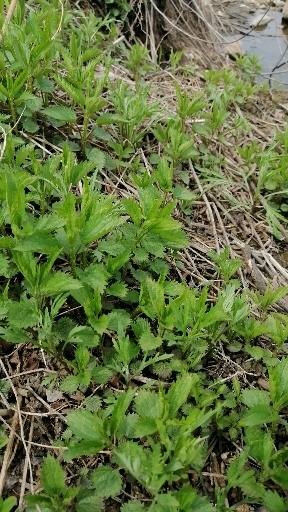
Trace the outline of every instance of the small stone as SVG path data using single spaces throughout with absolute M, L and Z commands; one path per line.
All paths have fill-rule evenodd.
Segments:
M 245 504 L 241 504 L 243 505 L 238 506 L 236 509 L 237 512 L 250 512 L 250 510 L 251 510 L 249 505 Z
M 260 27 L 265 26 L 270 22 L 272 18 L 270 16 L 261 14 L 257 16 L 251 21 L 250 26 L 254 28 L 256 27 Z
M 245 52 L 239 40 L 234 42 L 228 43 L 225 46 L 225 53 L 231 56 L 238 56 L 236 57 L 244 56 L 245 54 Z
M 52 390 L 54 391 L 47 390 L 46 393 L 47 401 L 50 403 L 52 403 L 58 400 L 64 399 L 63 398 L 63 393 L 57 390 Z
M 279 8 L 279 10 L 283 8 L 285 4 L 285 1 L 281 0 L 273 0 L 273 4 L 278 10 Z
M 287 20 L 288 22 L 288 0 L 286 0 L 285 4 L 283 8 L 282 15 L 283 19 Z

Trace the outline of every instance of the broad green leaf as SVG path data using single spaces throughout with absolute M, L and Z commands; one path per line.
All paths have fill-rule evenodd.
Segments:
M 31 342 L 31 338 L 24 332 L 20 329 L 16 328 L 10 329 L 0 327 L 0 334 L 2 338 L 6 341 L 10 343 L 27 343 Z
M 108 465 L 104 465 L 97 468 L 91 475 L 91 480 L 93 487 L 95 487 L 98 496 L 102 498 L 114 497 L 120 493 L 122 485 L 122 480 L 120 474 L 118 470 L 114 470 Z
M 76 512 L 102 512 L 103 510 L 103 503 L 101 499 L 99 498 L 97 494 L 91 495 L 91 494 L 87 496 L 80 499 L 77 504 L 76 508 Z
M 120 309 L 118 310 L 116 309 L 110 313 L 107 314 L 108 322 L 108 329 L 114 331 L 118 331 L 120 327 L 125 332 L 127 328 L 130 324 L 131 322 L 131 318 L 128 312 L 124 310 Z
M 23 129 L 29 133 L 35 133 L 39 130 L 40 126 L 32 120 L 29 118 L 24 118 L 22 122 L 22 125 Z
M 146 389 L 140 389 L 135 399 L 135 409 L 137 413 L 140 417 L 147 418 L 155 419 L 161 417 L 162 411 L 161 402 L 159 396 L 155 391 L 151 391 Z
M 155 419 L 147 417 L 143 417 L 138 419 L 135 425 L 135 428 L 133 437 L 138 438 L 143 438 L 152 435 L 156 433 L 158 429 L 158 425 Z
M 68 450 L 65 450 L 63 454 L 63 458 L 65 461 L 69 461 L 73 459 L 82 457 L 83 456 L 96 455 L 99 451 L 103 450 L 104 445 L 101 440 L 96 440 L 92 441 L 84 441 L 77 443 L 68 443 Z
M 174 417 L 177 413 L 182 405 L 186 402 L 189 395 L 192 387 L 197 380 L 194 375 L 186 373 L 188 374 L 184 374 L 173 383 L 172 384 L 166 396 L 169 403 L 169 413 L 170 417 Z
M 206 497 L 198 495 L 195 489 L 190 486 L 186 484 L 182 486 L 180 490 L 176 493 L 176 497 L 179 502 L 181 511 L 189 512 L 194 510 L 198 512 L 215 512 L 215 507 L 210 503 Z
M 81 240 L 84 245 L 90 244 L 101 238 L 107 234 L 112 231 L 125 222 L 124 218 L 120 217 L 116 212 L 112 212 L 90 218 L 86 223 L 82 231 L 81 236 Z
M 188 187 L 183 187 L 179 185 L 177 185 L 173 190 L 173 197 L 178 200 L 187 201 L 191 204 L 197 199 L 197 195 L 191 191 Z
M 162 511 L 162 507 L 166 510 L 175 509 L 175 508 L 179 509 L 179 503 L 177 499 L 173 496 L 171 492 L 169 492 L 165 494 L 158 494 L 156 498 L 157 505 L 161 505 L 161 509 Z
M 124 416 L 120 426 L 119 427 L 117 431 L 117 438 L 120 439 L 125 437 L 126 438 L 131 438 L 135 437 L 134 435 L 135 425 L 138 419 L 138 415 L 134 413 L 129 413 Z
M 13 234 L 17 236 L 22 226 L 23 220 L 25 213 L 25 203 L 26 205 L 25 192 L 24 187 L 19 180 L 16 180 L 15 175 L 7 173 L 5 176 L 6 180 L 6 202 L 8 211 L 10 218 L 10 222 Z
M 42 467 L 41 476 L 41 483 L 43 487 L 45 492 L 51 496 L 60 495 L 63 490 L 65 485 L 65 481 L 64 472 L 59 462 L 52 456 L 49 453 L 44 460 Z
M 131 252 L 129 249 L 125 249 L 124 251 L 119 253 L 116 257 L 112 258 L 111 256 L 108 257 L 107 268 L 108 272 L 113 275 L 129 261 L 131 256 Z
M 287 512 L 287 508 L 284 499 L 280 497 L 276 490 L 275 491 L 267 490 L 264 496 L 263 497 L 263 503 L 266 508 L 267 508 L 268 512 Z
M 270 402 L 269 392 L 268 394 L 266 391 L 257 389 L 244 389 L 242 393 L 242 402 L 248 407 L 253 407 L 256 405 L 260 405 L 269 406 Z
M 14 100 L 16 105 L 22 105 L 24 104 L 30 111 L 31 112 L 35 112 L 41 108 L 42 104 L 42 98 L 31 93 L 27 91 L 24 91 L 18 98 Z
M 62 106 L 58 105 L 60 106 L 53 106 L 42 109 L 42 113 L 43 113 L 49 117 L 57 120 L 69 123 L 75 123 L 76 121 L 76 116 L 75 111 L 68 107 L 62 105 Z
M 28 282 L 33 290 L 37 282 L 36 272 L 36 262 L 34 258 L 32 253 L 19 253 L 17 251 L 13 252 L 14 261 L 22 274 Z
M 135 500 L 132 501 L 132 500 L 122 506 L 121 508 L 121 512 L 143 512 L 144 506 L 144 504 L 139 501 Z
M 113 372 L 111 370 L 104 366 L 95 366 L 92 371 L 92 376 L 96 384 L 105 384 L 112 378 L 113 374 Z
M 162 285 L 155 281 L 150 278 L 147 278 L 146 283 L 146 284 L 151 302 L 155 311 L 158 316 L 160 319 L 164 311 L 165 302 L 164 299 L 164 289 Z
M 127 294 L 128 288 L 126 284 L 121 282 L 115 282 L 117 283 L 113 283 L 106 291 L 106 294 L 121 298 L 125 298 Z
M 60 384 L 60 390 L 66 393 L 73 393 L 78 389 L 79 383 L 77 376 L 72 375 L 68 375 L 70 376 L 65 377 Z
M 260 405 L 255 405 L 248 410 L 249 411 L 244 412 L 243 416 L 238 425 L 245 426 L 250 426 L 263 425 L 266 423 L 270 423 L 277 420 L 278 414 L 274 412 L 269 405 L 259 404 Z
M 251 427 L 245 429 L 245 439 L 247 446 L 249 450 L 249 454 L 259 462 L 262 463 L 269 461 L 274 451 L 273 443 L 270 431 L 264 433 L 261 428 L 257 427 Z
M 272 473 L 271 475 L 271 479 L 283 489 L 288 490 L 288 469 L 284 468 L 275 468 Z
M 73 411 L 68 415 L 67 420 L 68 427 L 71 429 L 72 433 L 80 439 L 90 441 L 101 441 L 105 438 L 103 430 L 103 422 L 98 416 L 94 415 L 89 411 L 85 410 L 79 410 L 77 411 Z
M 36 232 L 31 235 L 24 238 L 18 243 L 14 246 L 14 250 L 21 252 L 25 252 L 28 251 L 41 253 L 48 254 L 52 253 L 56 250 L 60 250 L 61 246 L 57 239 L 51 234 L 46 233 L 42 233 Z
M 86 346 L 85 346 L 82 344 L 80 344 L 77 348 L 76 347 L 75 356 L 78 366 L 81 370 L 81 371 L 85 370 L 90 360 L 90 353 Z
M 119 467 L 124 469 L 137 479 L 142 478 L 140 477 L 141 467 L 141 463 L 143 456 L 143 448 L 136 443 L 132 441 L 128 441 L 120 445 L 114 452 L 114 456 L 115 460 Z
M 129 389 L 122 393 L 117 399 L 113 408 L 112 414 L 110 420 L 110 434 L 113 436 L 117 431 L 130 404 L 133 398 L 135 393 L 133 389 Z
M 50 276 L 48 276 L 41 282 L 40 289 L 41 294 L 45 296 L 52 296 L 57 295 L 64 292 L 69 292 L 80 289 L 82 286 L 82 284 L 71 276 L 60 271 L 52 273 Z
M 40 76 L 36 78 L 35 83 L 38 89 L 46 93 L 52 93 L 55 87 L 54 83 L 46 77 L 44 76 Z
M 125 209 L 130 216 L 134 224 L 138 227 L 139 227 L 141 223 L 141 219 L 142 215 L 140 206 L 139 205 L 134 199 L 130 198 L 124 198 L 122 201 L 123 204 Z
M 91 327 L 83 326 L 75 326 L 69 333 L 67 337 L 67 342 L 80 344 L 86 347 L 96 348 L 100 342 L 99 336 L 96 335 Z
M 27 298 L 21 297 L 20 302 L 14 301 L 10 302 L 8 311 L 7 316 L 8 321 L 9 321 L 11 326 L 21 329 L 24 328 L 32 327 L 38 323 L 39 319 L 39 315 L 37 314 L 37 310 L 34 303 L 33 299 L 28 300 Z
M 279 378 L 280 389 L 281 395 L 288 392 L 288 357 L 284 358 L 276 365 L 275 370 L 278 374 Z
M 0 255 L 0 275 L 5 277 L 9 277 L 9 261 L 7 257 L 1 252 Z
M 188 239 L 186 235 L 182 230 L 181 226 L 179 222 L 173 219 L 169 218 L 162 218 L 155 220 L 151 221 L 147 221 L 143 224 L 143 228 L 145 227 L 151 232 L 158 234 L 162 239 L 166 241 L 167 245 L 172 248 L 179 249 L 187 247 L 189 244 Z
M 146 330 L 140 337 L 139 340 L 139 344 L 143 352 L 153 351 L 160 347 L 162 344 L 162 340 L 160 337 L 156 337 L 152 334 L 150 330 Z
M 98 264 L 90 264 L 83 270 L 77 268 L 77 275 L 79 279 L 90 286 L 94 290 L 98 289 L 101 295 L 103 293 L 106 287 L 108 282 L 109 274 L 105 269 L 104 265 Z

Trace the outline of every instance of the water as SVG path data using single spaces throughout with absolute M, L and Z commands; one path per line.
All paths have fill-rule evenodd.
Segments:
M 275 66 L 278 68 L 272 74 L 271 84 L 276 87 L 288 89 L 288 25 L 283 26 L 282 19 L 282 13 L 271 9 L 267 14 L 272 19 L 266 26 L 262 27 L 256 28 L 248 35 L 243 37 L 241 41 L 243 49 L 248 53 L 254 53 L 262 57 L 261 63 L 262 67 L 262 75 L 261 80 L 269 81 L 270 74 Z M 250 23 L 257 15 L 264 14 L 264 10 L 258 10 L 252 14 L 247 14 L 244 32 L 248 32 Z M 244 34 L 239 33 L 238 38 Z

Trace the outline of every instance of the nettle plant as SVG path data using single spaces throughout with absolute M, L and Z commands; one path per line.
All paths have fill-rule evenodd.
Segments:
M 196 196 L 189 189 L 189 173 L 181 168 L 192 158 L 198 169 L 213 164 L 216 184 L 219 157 L 209 154 L 206 143 L 216 139 L 224 144 L 228 107 L 251 95 L 254 88 L 226 71 L 206 73 L 207 87 L 203 95 L 190 96 L 175 85 L 177 104 L 175 116 L 161 111 L 157 102 L 151 100 L 144 73 L 153 70 L 146 50 L 139 44 L 124 53 L 124 61 L 134 77 L 135 87 L 110 80 L 115 49 L 112 43 L 117 32 L 109 19 L 102 20 L 77 10 L 77 24 L 73 23 L 72 11 L 59 9 L 58 2 L 41 0 L 39 8 L 25 11 L 21 1 L 4 38 L 0 81 L 1 125 L 6 134 L 0 170 L 0 268 L 3 281 L 0 294 L 1 337 L 10 344 L 25 343 L 44 350 L 49 357 L 61 363 L 61 380 L 57 372 L 43 382 L 68 394 L 80 390 L 85 396 L 82 407 L 67 416 L 67 429 L 58 443 L 59 460 L 49 455 L 43 461 L 40 493 L 27 497 L 27 510 L 93 512 L 106 509 L 112 498 L 121 502 L 121 512 L 200 511 L 225 511 L 227 500 L 237 487 L 244 502 L 262 505 L 270 512 L 287 510 L 287 448 L 278 440 L 287 426 L 287 359 L 277 360 L 285 348 L 288 327 L 287 316 L 267 311 L 287 290 L 271 291 L 268 287 L 265 294 L 243 292 L 235 275 L 242 261 L 229 258 L 228 248 L 218 255 L 210 254 L 220 286 L 217 294 L 209 285 L 193 289 L 175 279 L 171 262 L 181 267 L 179 252 L 190 244 L 181 224 L 175 217 L 175 208 L 189 215 Z M 231 384 L 212 380 L 204 365 L 220 345 L 234 354 L 240 350 L 269 367 L 269 391 L 250 388 L 242 391 L 236 377 Z M 232 439 L 244 439 L 245 450 L 228 465 L 226 486 L 216 489 L 215 496 L 203 497 L 191 478 L 201 474 L 207 463 L 210 436 L 221 433 Z M 124 171 L 134 193 L 127 197 L 105 193 L 100 171 Z M 37 133 L 42 127 L 50 144 L 51 131 L 61 134 L 56 142 L 63 152 L 44 158 L 47 148 L 24 142 L 25 133 Z M 62 465 L 90 456 L 99 462 L 94 471 L 81 470 L 70 487 Z M 138 150 L 152 133 L 159 145 L 159 152 L 147 155 L 149 172 L 141 167 Z M 277 179 L 257 156 L 262 172 L 256 194 Z M 287 143 L 279 137 L 278 146 L 271 147 L 269 164 L 277 158 L 281 164 L 281 184 L 286 178 L 284 161 L 278 149 Z M 276 347 L 274 351 L 253 344 L 263 333 Z M 241 151 L 248 166 L 255 163 L 254 147 Z M 9 512 L 15 503 L 15 499 L 0 500 L 0 511 Z M 137 499 L 126 500 L 131 482 L 140 491 Z M 215 93 L 215 83 L 224 83 L 223 91 Z M 6 431 L 1 432 L 1 447 L 7 442 Z M 4 380 L 0 392 L 6 397 L 8 391 Z M 203 139 L 201 149 L 194 142 L 199 135 Z M 204 126 L 197 120 L 204 109 Z M 255 467 L 246 469 L 252 456 Z M 119 389 L 113 390 L 112 381 L 119 382 Z M 267 481 L 278 487 L 269 491 Z M 185 129 L 192 122 L 192 135 Z M 184 186 L 174 183 L 179 176 Z M 117 8 L 126 2 L 113 2 Z

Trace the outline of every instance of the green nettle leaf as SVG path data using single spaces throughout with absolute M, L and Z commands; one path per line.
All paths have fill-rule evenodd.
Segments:
M 2 253 L 0 253 L 0 275 L 5 277 L 9 277 L 9 261 L 7 257 Z
M 275 371 L 278 377 L 280 388 L 280 396 L 284 395 L 284 394 L 288 393 L 288 358 L 284 358 L 275 366 Z
M 263 498 L 263 503 L 268 512 L 285 512 L 287 511 L 287 507 L 284 500 L 279 495 L 276 491 L 267 490 Z
M 32 94 L 27 91 L 24 91 L 15 101 L 16 106 L 17 105 L 22 105 L 24 104 L 31 112 L 35 112 L 41 108 L 42 104 L 42 98 L 38 96 L 36 96 Z
M 121 298 L 125 298 L 127 294 L 128 288 L 126 284 L 121 282 L 115 282 L 117 283 L 113 283 L 106 291 L 106 294 Z
M 283 489 L 288 490 L 288 469 L 284 468 L 279 468 L 274 470 L 272 476 L 271 474 L 271 479 Z
M 215 512 L 215 507 L 210 503 L 206 497 L 199 496 L 194 488 L 189 485 L 185 485 L 176 493 L 176 497 L 180 505 L 181 511 L 187 511 L 194 510 L 198 512 Z
M 52 93 L 55 87 L 54 83 L 46 77 L 44 76 L 40 76 L 36 78 L 35 83 L 35 84 L 40 91 L 47 93 Z
M 99 498 L 97 494 L 91 495 L 91 494 L 85 497 L 81 497 L 78 502 L 76 509 L 77 512 L 102 512 L 103 510 L 103 503 L 101 499 Z
M 15 245 L 13 249 L 17 251 L 24 252 L 28 251 L 41 253 L 48 254 L 52 253 L 57 250 L 61 249 L 61 245 L 57 240 L 52 234 L 44 233 L 40 233 L 36 232 L 31 235 L 26 237 Z
M 148 329 L 142 334 L 141 335 L 139 339 L 139 344 L 143 352 L 153 351 L 160 347 L 162 344 L 162 340 L 160 337 L 156 337 L 151 333 L 150 329 Z
M 108 319 L 108 329 L 115 331 L 119 331 L 119 329 L 122 329 L 125 333 L 125 331 L 130 324 L 131 322 L 131 318 L 128 312 L 124 310 L 118 309 L 120 310 L 115 310 L 110 313 L 107 315 Z
M 79 410 L 77 411 L 73 411 L 68 415 L 67 420 L 67 426 L 71 429 L 72 433 L 80 439 L 91 441 L 103 441 L 105 438 L 103 430 L 103 421 L 97 416 L 86 410 Z
M 44 460 L 42 467 L 41 476 L 41 483 L 43 487 L 45 492 L 51 496 L 60 495 L 63 490 L 65 486 L 65 479 L 64 472 L 59 462 L 52 456 L 49 453 Z
M 79 385 L 79 381 L 77 377 L 78 376 L 70 375 L 63 379 L 63 380 L 60 385 L 60 390 L 66 393 L 74 393 L 77 389 Z
M 70 343 L 75 343 L 80 344 L 86 347 L 96 348 L 100 342 L 99 336 L 96 335 L 91 327 L 83 326 L 75 326 L 69 333 L 67 337 L 67 341 Z
M 176 415 L 182 405 L 186 402 L 191 390 L 193 385 L 198 381 L 196 375 L 189 374 L 185 374 L 181 376 L 183 377 L 178 378 L 177 381 L 172 384 L 167 394 L 167 399 L 169 403 L 169 414 L 172 418 Z
M 82 231 L 81 236 L 81 240 L 84 245 L 87 245 L 101 238 L 118 227 L 125 222 L 125 219 L 119 216 L 118 212 L 105 213 L 91 218 L 87 221 Z
M 93 379 L 96 384 L 106 384 L 112 378 L 113 374 L 111 370 L 104 366 L 95 366 L 92 371 L 92 375 Z
M 142 438 L 151 435 L 155 434 L 157 431 L 159 426 L 155 419 L 146 417 L 144 418 L 138 418 L 137 422 L 136 422 L 134 431 L 132 437 L 138 438 Z
M 156 313 L 157 313 L 158 317 L 161 317 L 163 313 L 165 304 L 164 297 L 164 289 L 162 285 L 155 281 L 150 278 L 147 278 L 146 283 L 146 284 L 151 302 Z
M 24 332 L 21 329 L 14 327 L 13 330 L 0 327 L 0 334 L 2 338 L 6 341 L 10 343 L 27 343 L 31 342 L 31 338 Z
M 242 393 L 242 401 L 246 406 L 251 407 L 255 406 L 256 405 L 262 405 L 269 406 L 270 402 L 270 398 L 268 393 L 267 392 L 263 390 L 253 389 L 244 389 Z
M 131 501 L 130 501 L 121 507 L 121 512 L 143 512 L 144 506 L 144 504 L 139 501 L 135 500 Z
M 103 449 L 103 441 L 83 441 L 78 443 L 69 443 L 68 448 L 63 454 L 63 460 L 68 461 L 85 456 L 94 455 Z
M 137 479 L 141 479 L 141 462 L 143 458 L 143 448 L 137 443 L 132 441 L 128 441 L 128 442 L 121 444 L 118 449 L 115 450 L 114 455 L 115 460 L 119 467 L 124 469 Z
M 53 273 L 49 275 L 41 282 L 40 289 L 41 294 L 45 296 L 52 296 L 57 295 L 61 293 L 80 289 L 83 285 L 81 283 L 68 274 L 59 271 Z
M 24 118 L 22 122 L 22 127 L 23 125 L 24 130 L 30 133 L 36 133 L 39 129 L 40 128 L 38 124 L 33 121 L 29 118 Z
M 51 118 L 61 121 L 69 123 L 75 123 L 76 121 L 76 115 L 74 111 L 70 108 L 65 106 L 59 106 L 53 106 L 42 109 L 42 113 Z
M 9 305 L 8 313 L 7 314 L 7 318 L 11 326 L 16 327 L 21 329 L 31 327 L 37 324 L 39 320 L 39 316 L 38 316 L 34 301 L 32 299 L 28 300 L 28 299 L 22 296 L 20 302 L 12 301 Z
M 103 265 L 99 264 L 92 264 L 87 266 L 84 271 L 80 269 L 77 269 L 77 275 L 80 280 L 85 283 L 89 285 L 94 290 L 98 289 L 101 294 L 104 292 L 108 282 L 109 274 Z
M 92 484 L 95 488 L 98 496 L 102 498 L 114 497 L 120 493 L 122 485 L 122 480 L 120 474 L 118 470 L 112 470 L 111 466 L 105 465 L 97 468 L 91 475 L 91 480 Z
M 134 224 L 138 227 L 140 226 L 141 222 L 142 215 L 140 206 L 139 205 L 134 199 L 130 198 L 125 198 L 122 200 L 122 204 L 123 204 L 125 209 L 130 216 Z
M 140 417 L 156 419 L 161 417 L 162 411 L 161 402 L 158 395 L 155 391 L 152 391 L 144 389 L 140 389 L 137 396 L 135 398 L 135 409 L 137 413 Z
M 239 425 L 244 426 L 251 426 L 262 425 L 266 423 L 270 423 L 277 420 L 278 414 L 272 410 L 270 405 L 259 404 L 252 407 L 247 411 L 243 415 L 242 419 L 240 420 Z
M 133 398 L 135 393 L 133 389 L 130 389 L 120 395 L 115 403 L 110 420 L 110 434 L 113 436 L 117 431 L 122 422 L 124 416 Z

